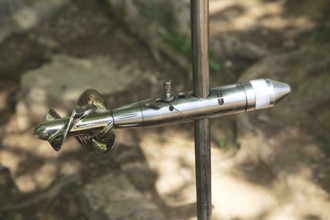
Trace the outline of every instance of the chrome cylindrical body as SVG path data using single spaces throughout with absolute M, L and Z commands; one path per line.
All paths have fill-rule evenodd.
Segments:
M 211 89 L 209 95 L 205 98 L 198 98 L 194 96 L 192 92 L 182 93 L 176 93 L 166 92 L 171 94 L 169 100 L 167 96 L 160 96 L 159 98 L 149 99 L 128 105 L 112 110 L 104 108 L 91 107 L 91 105 L 86 105 L 85 108 L 78 108 L 74 111 L 71 117 L 62 118 L 53 111 L 48 113 L 45 121 L 41 123 L 35 128 L 34 133 L 38 138 L 51 141 L 54 146 L 60 145 L 67 135 L 72 136 L 91 136 L 100 135 L 100 129 L 102 134 L 109 130 L 113 133 L 112 128 L 126 128 L 156 126 L 160 126 L 191 121 L 196 119 L 205 118 L 210 118 L 271 107 L 285 97 L 290 93 L 290 86 L 284 83 L 274 81 L 267 79 L 258 79 L 246 83 L 219 87 Z
M 149 99 L 116 109 L 112 111 L 115 128 L 139 127 L 156 126 L 169 125 L 169 124 L 185 122 L 201 118 L 211 118 L 230 114 L 234 114 L 246 111 L 255 110 L 256 108 L 256 92 L 252 84 L 249 81 L 249 83 L 226 86 L 211 89 L 208 97 L 204 98 L 198 98 L 194 96 L 192 92 L 182 93 L 175 94 L 173 99 L 171 102 L 167 102 L 159 98 Z M 264 91 L 269 96 L 269 91 Z

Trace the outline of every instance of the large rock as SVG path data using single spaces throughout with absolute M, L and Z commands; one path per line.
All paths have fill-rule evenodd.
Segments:
M 180 65 L 184 69 L 191 70 L 191 58 L 192 48 L 191 43 L 190 4 L 190 0 L 183 0 L 179 1 L 173 0 L 166 1 L 144 0 L 108 0 L 112 9 L 112 13 L 127 26 L 128 30 L 142 41 L 148 46 L 156 60 L 160 63 L 161 59 L 160 54 L 165 54 Z M 267 49 L 254 42 L 248 42 L 233 34 L 227 34 L 221 38 L 211 30 L 210 45 L 210 67 L 211 71 L 219 71 L 221 67 L 220 63 L 227 59 L 238 58 L 252 60 L 256 60 L 270 53 Z M 219 1 L 215 0 L 210 2 L 211 7 L 216 5 Z M 210 15 L 210 19 L 214 18 Z
M 71 111 L 78 98 L 83 91 L 89 88 L 93 88 L 97 90 L 102 94 L 109 94 L 124 90 L 138 78 L 143 74 L 136 63 L 131 63 L 122 67 L 118 67 L 118 64 L 108 58 L 104 58 L 80 59 L 63 55 L 59 55 L 54 57 L 50 63 L 45 65 L 38 69 L 33 70 L 26 73 L 22 76 L 19 94 L 18 93 L 19 100 L 16 107 L 18 125 L 20 129 L 24 129 L 34 122 L 40 122 L 47 112 L 50 107 L 54 108 L 64 115 Z
M 281 202 L 279 210 L 274 209 L 266 215 L 264 219 L 284 219 L 284 215 L 293 216 L 316 216 L 315 219 L 326 219 L 329 214 L 328 208 L 309 208 L 328 206 L 329 189 L 327 183 L 330 173 L 323 164 L 329 160 L 329 132 L 330 128 L 329 113 L 330 89 L 329 85 L 330 79 L 330 58 L 328 54 L 330 45 L 310 45 L 293 52 L 273 55 L 266 58 L 254 65 L 243 74 L 239 81 L 245 81 L 256 78 L 269 78 L 290 84 L 292 88 L 292 94 L 272 109 L 264 110 L 238 115 L 238 137 L 241 148 L 235 158 L 237 166 L 250 181 L 267 186 L 271 185 L 276 193 L 283 198 L 287 198 L 286 202 Z M 290 207 L 287 211 L 283 211 L 286 207 Z
M 1 30 L 0 35 L 0 43 L 9 36 L 14 33 L 20 33 L 28 30 L 34 27 L 54 14 L 70 2 L 70 0 L 58 0 L 36 1 L 30 1 L 27 3 L 22 0 L 0 0 L 0 26 Z
M 235 158 L 236 167 L 250 182 L 267 187 L 271 186 L 279 199 L 277 208 L 272 208 L 262 219 L 299 219 L 303 216 L 311 216 L 316 219 L 326 219 L 329 214 L 329 204 L 328 200 L 329 192 L 326 181 L 329 177 L 330 171 L 325 171 L 323 163 L 329 159 L 329 136 L 330 124 L 329 117 L 330 89 L 329 85 L 330 79 L 330 58 L 328 54 L 330 45 L 309 45 L 293 52 L 272 55 L 255 64 L 244 73 L 238 81 L 243 82 L 257 78 L 269 78 L 291 84 L 292 91 L 289 97 L 277 104 L 274 108 L 243 114 L 237 115 L 238 141 L 240 145 L 240 149 Z
M 307 46 L 294 52 L 278 54 L 267 57 L 250 68 L 242 75 L 239 81 L 242 82 L 257 78 L 270 78 L 276 80 L 285 82 L 291 85 L 292 89 L 291 95 L 280 103 L 273 109 L 265 111 L 261 111 L 256 114 L 258 120 L 266 122 L 276 126 L 297 126 L 304 129 L 314 135 L 327 135 L 330 128 L 330 120 L 328 120 L 330 116 L 329 110 L 330 104 L 330 57 L 329 55 L 330 45 L 324 45 Z M 250 117 L 251 119 L 255 116 L 251 113 Z
M 138 191 L 135 188 L 121 172 L 113 172 L 86 185 L 82 191 L 81 199 L 82 209 L 86 216 L 91 220 L 97 219 L 104 220 L 129 220 L 133 219 L 142 220 L 164 219 L 164 217 L 156 205 L 149 201 Z
M 130 32 L 148 45 L 155 58 L 158 62 L 161 62 L 160 52 L 164 53 L 178 62 L 182 66 L 185 68 L 189 68 L 188 58 L 190 57 L 191 49 L 189 33 L 190 35 L 190 18 L 189 1 L 186 0 L 182 1 L 157 1 L 149 0 L 145 1 L 137 0 L 139 1 L 131 0 L 108 0 L 112 10 L 112 13 L 120 20 L 127 25 Z
M 329 115 L 330 97 L 330 89 L 329 85 L 330 79 L 330 58 L 327 53 L 330 49 L 330 45 L 311 45 L 290 53 L 275 54 L 264 59 L 254 65 L 244 73 L 238 81 L 242 82 L 257 78 L 269 78 L 287 83 L 291 85 L 292 89 L 290 96 L 271 109 L 238 115 L 238 135 L 241 148 L 240 154 L 245 158 L 261 159 L 267 162 L 275 161 L 281 156 L 285 157 L 292 154 L 283 155 L 278 153 L 277 147 L 284 147 L 287 143 L 290 147 L 299 146 L 299 143 L 308 142 L 313 139 L 328 138 L 330 127 Z M 284 152 L 291 148 L 285 148 Z

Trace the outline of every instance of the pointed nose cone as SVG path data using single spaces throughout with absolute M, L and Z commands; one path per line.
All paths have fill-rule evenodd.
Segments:
M 251 80 L 250 83 L 253 89 L 255 100 L 255 110 L 260 109 L 262 109 L 272 107 L 277 103 L 284 98 L 289 95 L 291 89 L 289 85 L 284 83 L 275 81 L 268 79 L 258 79 L 256 80 Z
M 290 94 L 291 90 L 291 88 L 288 84 L 280 82 L 275 81 L 271 81 L 274 89 L 274 102 L 275 104 L 282 100 L 282 99 L 286 97 Z

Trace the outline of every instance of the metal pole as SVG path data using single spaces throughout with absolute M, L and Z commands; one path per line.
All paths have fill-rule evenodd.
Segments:
M 191 25 L 193 65 L 193 92 L 196 97 L 201 98 L 206 98 L 209 94 L 209 75 L 208 52 L 209 22 L 208 18 L 209 14 L 209 0 L 191 0 Z M 204 119 L 195 120 L 194 129 L 195 127 L 195 156 L 196 178 L 197 204 L 197 212 L 198 220 L 207 220 L 211 219 L 211 165 L 210 142 L 210 129 L 209 120 L 206 118 Z

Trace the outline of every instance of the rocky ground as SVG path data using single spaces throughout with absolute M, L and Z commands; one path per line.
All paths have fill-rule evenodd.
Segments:
M 48 143 L 35 139 L 32 134 L 33 127 L 42 120 L 49 108 L 54 108 L 63 116 L 69 115 L 79 95 L 87 88 L 95 88 L 103 94 L 112 108 L 161 94 L 162 79 L 172 78 L 174 91 L 191 91 L 189 24 L 189 1 L 142 1 L 122 0 L 78 1 L 0 0 L 0 203 L 0 219 L 180 219 L 196 219 L 195 196 L 193 130 L 190 123 L 160 128 L 117 130 L 116 150 L 105 157 L 90 156 L 74 139 L 68 139 L 60 152 L 55 152 Z M 213 219 L 238 220 L 330 220 L 330 115 L 329 111 L 330 95 L 330 28 L 329 5 L 326 0 L 296 2 L 292 0 L 281 1 L 243 0 L 210 0 L 210 22 L 211 52 L 210 57 L 211 85 L 216 86 L 259 78 L 268 78 L 289 83 L 292 87 L 292 94 L 273 109 L 220 118 L 212 119 L 212 161 Z

